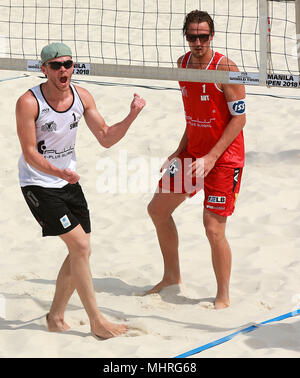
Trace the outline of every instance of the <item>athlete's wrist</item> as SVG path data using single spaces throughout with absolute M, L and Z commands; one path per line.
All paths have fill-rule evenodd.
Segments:
M 219 159 L 220 155 L 217 151 L 212 150 L 207 154 L 207 158 L 208 158 L 212 161 L 216 162 Z
M 181 146 L 179 146 L 175 152 L 174 151 L 173 155 L 177 156 L 183 152 L 186 148 Z

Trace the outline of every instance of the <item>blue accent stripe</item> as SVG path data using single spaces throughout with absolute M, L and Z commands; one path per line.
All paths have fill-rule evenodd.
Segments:
M 222 338 L 218 339 L 214 341 L 197 348 L 191 350 L 179 355 L 174 357 L 175 358 L 185 358 L 211 348 L 215 346 L 219 345 L 228 341 L 235 337 L 236 335 L 241 334 L 248 333 L 258 328 L 259 326 L 274 322 L 283 320 L 292 317 L 296 316 L 300 314 L 300 309 L 293 311 L 279 316 L 262 322 L 257 324 L 258 325 L 252 325 L 243 329 L 242 329 Z

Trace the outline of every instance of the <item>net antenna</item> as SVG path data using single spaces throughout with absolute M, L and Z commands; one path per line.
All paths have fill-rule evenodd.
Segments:
M 40 71 L 40 50 L 47 44 L 53 42 L 63 42 L 69 45 L 73 52 L 73 58 L 76 62 L 74 74 L 147 79 L 213 82 L 267 86 L 298 87 L 300 64 L 297 51 L 300 41 L 300 0 L 115 0 L 0 0 L 0 70 Z M 190 50 L 182 31 L 185 14 L 196 9 L 207 11 L 215 21 L 215 35 L 212 42 L 213 50 L 224 54 L 237 65 L 239 72 L 219 70 L 197 70 L 177 68 L 177 59 Z
M 300 0 L 295 0 L 295 10 L 296 28 L 296 35 L 297 49 L 298 67 L 298 71 L 300 72 L 300 34 Z
M 270 26 L 269 9 L 269 5 L 268 1 L 263 0 L 259 0 L 259 32 L 260 54 L 259 80 L 259 84 L 262 85 L 267 82 L 267 75 L 270 68 L 270 60 L 271 48 L 270 35 L 271 31 Z

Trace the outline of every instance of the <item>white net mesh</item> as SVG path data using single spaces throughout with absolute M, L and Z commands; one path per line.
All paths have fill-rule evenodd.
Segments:
M 188 51 L 188 45 L 182 33 L 182 28 L 185 15 L 195 9 L 206 10 L 215 21 L 215 36 L 212 45 L 213 49 L 226 55 L 235 62 L 241 72 L 259 73 L 261 69 L 262 38 L 269 38 L 270 46 L 269 63 L 268 68 L 270 73 L 298 75 L 295 6 L 295 1 L 265 1 L 268 6 L 270 34 L 265 29 L 265 35 L 261 36 L 260 19 L 260 0 L 109 0 L 0 0 L 0 58 L 10 58 L 12 70 L 21 66 L 12 64 L 13 59 L 21 60 L 38 59 L 42 47 L 51 42 L 63 41 L 71 47 L 76 61 L 81 62 L 109 65 L 111 71 L 115 70 L 117 76 L 122 76 L 125 67 L 152 67 L 152 78 L 162 78 L 158 71 L 162 68 L 175 69 L 177 58 Z M 7 59 L 0 63 L 7 70 Z M 141 78 L 144 73 L 141 69 Z

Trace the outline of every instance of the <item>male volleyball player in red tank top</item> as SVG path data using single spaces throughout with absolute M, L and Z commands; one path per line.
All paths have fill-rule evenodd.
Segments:
M 159 183 L 158 189 L 147 208 L 155 226 L 164 261 L 164 274 L 162 280 L 146 294 L 156 293 L 168 286 L 181 283 L 181 279 L 178 252 L 178 236 L 176 226 L 171 214 L 186 198 L 190 197 L 203 187 L 205 197 L 204 202 L 203 221 L 207 237 L 211 246 L 213 266 L 217 282 L 217 292 L 214 305 L 217 310 L 230 306 L 229 285 L 231 269 L 231 250 L 225 235 L 227 217 L 233 213 L 237 196 L 240 188 L 241 177 L 244 164 L 244 146 L 242 130 L 246 122 L 245 109 L 245 90 L 243 85 L 194 82 L 180 82 L 186 120 L 186 129 L 176 151 L 170 156 L 161 169 L 169 167 Z M 237 67 L 231 60 L 219 53 L 212 50 L 210 44 L 214 36 L 214 22 L 208 13 L 196 10 L 191 12 L 186 16 L 183 30 L 191 51 L 178 59 L 178 67 L 190 69 L 238 71 Z

